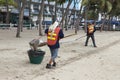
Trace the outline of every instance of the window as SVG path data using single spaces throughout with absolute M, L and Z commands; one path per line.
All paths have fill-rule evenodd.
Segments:
M 32 0 L 32 2 L 40 2 L 42 0 Z
M 39 5 L 38 4 L 34 4 L 33 7 L 34 8 L 39 8 Z
M 39 14 L 39 10 L 35 9 L 37 10 L 34 10 L 35 15 L 36 14 Z

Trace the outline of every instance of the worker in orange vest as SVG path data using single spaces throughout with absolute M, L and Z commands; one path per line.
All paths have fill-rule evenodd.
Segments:
M 91 38 L 93 43 L 93 46 L 96 47 L 97 47 L 95 43 L 94 33 L 96 30 L 94 23 L 93 21 L 93 23 L 89 23 L 87 29 L 87 36 L 85 44 L 86 47 L 88 45 L 88 41 L 90 37 Z
M 48 64 L 46 66 L 47 69 L 51 69 L 52 67 L 56 67 L 56 64 L 55 59 L 58 55 L 58 50 L 60 47 L 59 40 L 64 37 L 64 35 L 62 29 L 61 30 L 59 25 L 58 27 L 58 22 L 55 22 L 54 24 L 49 27 L 49 29 L 46 29 L 45 32 L 47 35 L 47 44 L 49 48 L 51 53 L 51 57 Z

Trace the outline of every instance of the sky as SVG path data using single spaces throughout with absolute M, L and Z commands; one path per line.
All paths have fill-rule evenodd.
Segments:
M 80 9 L 81 1 L 81 0 L 78 1 L 80 2 L 77 2 L 76 7 L 76 9 L 80 10 L 78 9 Z M 73 1 L 70 7 L 72 9 L 74 5 L 74 0 Z M 66 2 L 65 5 L 66 8 L 68 3 L 68 2 Z

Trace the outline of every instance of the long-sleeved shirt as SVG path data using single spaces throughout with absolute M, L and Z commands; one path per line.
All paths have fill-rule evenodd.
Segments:
M 63 31 L 60 29 L 57 40 L 56 44 L 51 46 L 49 44 L 48 46 L 53 49 L 58 48 L 60 48 L 59 39 L 63 38 L 64 36 Z M 48 34 L 48 29 L 47 30 L 46 28 L 45 33 Z
M 87 36 L 94 35 L 94 33 L 96 30 L 95 25 L 94 27 L 94 31 L 91 33 L 89 33 L 88 29 L 89 30 L 87 26 Z

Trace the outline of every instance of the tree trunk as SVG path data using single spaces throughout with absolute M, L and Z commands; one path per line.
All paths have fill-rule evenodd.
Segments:
M 81 22 L 82 18 L 81 16 L 82 6 L 80 6 L 80 9 L 77 20 L 75 24 L 75 34 L 77 34 L 78 29 L 79 31 L 79 25 L 80 27 L 79 23 Z
M 62 3 L 62 16 L 64 16 L 64 5 Z M 63 24 L 61 26 L 63 31 L 64 28 L 64 25 L 63 20 L 61 24 Z
M 42 21 L 44 8 L 44 0 L 42 0 L 41 4 L 41 8 L 39 12 L 38 20 L 39 28 L 39 36 L 42 36 L 43 35 L 42 30 Z
M 68 13 L 69 12 L 69 8 L 72 2 L 72 0 L 70 0 L 64 13 L 62 17 L 62 21 L 61 19 L 60 24 L 60 26 L 62 22 L 63 23 L 65 17 Z M 63 30 L 63 25 L 62 28 Z
M 9 24 L 9 9 L 8 0 L 6 0 L 6 11 L 7 9 L 6 14 L 6 24 Z
M 52 22 L 55 22 L 57 18 L 57 1 L 55 1 L 55 15 L 54 13 L 55 17 L 54 15 L 54 21 Z
M 105 17 L 104 17 L 100 30 L 101 33 L 102 31 L 103 30 L 106 19 L 106 15 L 104 14 Z
M 66 16 L 65 21 L 65 31 L 69 30 L 68 29 L 68 25 L 67 27 L 68 23 L 68 18 L 66 14 L 65 18 Z
M 112 30 L 111 29 L 111 18 L 109 14 L 109 17 L 108 22 L 109 20 L 108 27 L 108 31 Z
M 53 13 L 54 12 L 52 7 L 52 9 L 51 10 L 50 3 L 48 0 L 49 10 L 52 17 L 52 23 L 54 23 L 55 19 L 54 21 L 55 17 Z
M 72 16 L 72 11 L 74 11 L 75 6 L 73 6 L 73 10 L 72 8 L 70 15 L 69 13 L 69 17 L 67 14 L 65 17 L 65 31 L 69 30 L 68 29 L 68 24 L 70 20 L 71 14 Z
M 20 33 L 23 22 L 24 10 L 26 2 L 26 0 L 22 0 L 22 5 L 20 9 L 19 18 L 19 20 L 17 28 L 17 32 L 16 37 L 20 38 L 18 37 L 20 37 Z
M 32 25 L 31 16 L 31 0 L 29 0 L 29 25 L 28 29 L 32 29 Z

